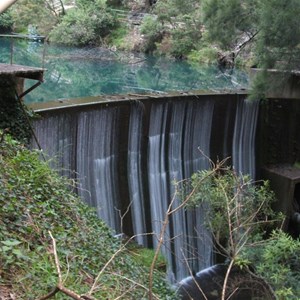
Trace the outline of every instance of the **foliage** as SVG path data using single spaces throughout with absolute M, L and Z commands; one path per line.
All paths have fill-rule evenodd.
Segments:
M 192 50 L 188 56 L 188 60 L 195 62 L 209 64 L 215 64 L 217 60 L 217 49 L 213 47 L 209 46 L 211 47 L 202 47 L 201 49 L 197 50 Z
M 300 2 L 297 0 L 270 0 L 266 1 L 262 0 L 250 0 L 245 1 L 231 0 L 205 0 L 203 7 L 204 13 L 204 22 L 212 42 L 216 43 L 226 50 L 230 50 L 237 55 L 248 44 L 252 44 L 252 50 L 256 54 L 255 65 L 264 70 L 273 68 L 286 71 L 297 70 L 300 68 L 300 28 L 299 24 Z M 263 72 L 253 85 L 253 93 L 257 95 L 266 94 L 268 89 L 272 89 L 272 82 L 268 79 L 269 73 Z M 290 73 L 283 73 L 288 77 Z M 277 80 L 274 84 L 278 85 Z
M 11 32 L 12 30 L 13 25 L 13 21 L 12 16 L 10 12 L 5 12 L 0 14 L 0 33 L 4 33 Z
M 142 247 L 137 245 L 131 246 L 129 244 L 128 248 L 135 259 L 135 261 L 139 262 L 143 265 L 149 268 L 150 268 L 153 261 L 155 255 L 155 251 L 152 249 Z M 161 254 L 160 253 L 155 263 L 155 264 L 156 269 L 163 270 L 161 271 L 166 271 L 167 262 L 165 257 Z
M 153 8 L 153 13 L 156 17 L 149 17 L 144 19 L 142 26 L 142 33 L 146 36 L 146 41 L 148 46 L 146 50 L 152 53 L 157 47 L 157 43 L 163 44 L 159 46 L 160 50 L 165 49 L 165 54 L 169 54 L 177 58 L 185 56 L 192 50 L 195 48 L 202 36 L 201 27 L 202 26 L 201 17 L 200 0 L 195 0 L 182 2 L 177 0 L 168 0 L 166 1 L 158 1 Z M 163 45 L 164 41 L 168 43 L 168 47 Z
M 218 172 L 211 176 L 207 176 L 210 170 L 203 170 L 194 174 L 191 179 L 191 186 L 195 191 L 188 205 L 192 205 L 196 206 L 205 204 L 209 206 L 209 210 L 206 221 L 209 227 L 213 231 L 216 243 L 221 246 L 227 257 L 232 258 L 236 257 L 245 244 L 251 243 L 253 237 L 257 238 L 257 235 L 263 237 L 267 230 L 270 222 L 274 222 L 279 216 L 272 211 L 271 205 L 275 198 L 269 187 L 268 182 L 264 181 L 257 185 L 247 176 L 238 175 L 232 170 L 225 167 L 222 171 Z
M 98 273 L 103 270 L 93 296 L 97 299 L 114 299 L 121 295 L 128 299 L 143 299 L 147 293 L 146 289 L 148 277 L 148 271 L 143 265 L 138 263 L 126 248 L 121 246 L 120 241 L 112 236 L 111 230 L 96 216 L 95 212 L 74 195 L 71 191 L 73 188 L 67 180 L 58 176 L 49 168 L 48 164 L 40 161 L 38 152 L 29 151 L 9 136 L 1 133 L 2 139 L 0 145 L 0 268 L 0 285 L 11 285 L 17 299 L 36 299 L 46 294 L 56 286 L 58 280 L 53 255 L 53 250 L 49 230 L 57 241 L 57 250 L 60 261 L 64 285 L 79 294 L 89 291 Z M 154 292 L 162 299 L 174 298 L 162 276 L 156 270 L 154 281 Z M 67 299 L 61 294 L 57 294 L 56 299 Z M 103 269 L 109 260 L 112 262 Z
M 2 129 L 10 132 L 15 138 L 24 143 L 28 143 L 31 136 L 30 127 L 30 120 L 34 117 L 33 113 L 24 106 L 18 100 L 15 94 L 16 84 L 15 80 L 10 77 L 4 77 L 4 75 L 1 79 L 0 84 L 2 90 L 2 94 L 0 98 L 0 129 Z
M 86 9 L 90 10 L 94 8 L 95 11 L 95 8 L 100 9 L 102 9 L 106 7 L 106 0 L 77 0 L 76 3 L 77 7 L 81 9 Z
M 206 0 L 203 5 L 204 17 L 204 22 L 209 34 L 210 39 L 218 44 L 226 50 L 232 49 L 237 43 L 242 34 L 253 35 L 257 31 L 253 18 L 255 17 L 257 0 L 229 0 L 225 1 L 221 0 Z
M 115 46 L 117 49 L 121 49 L 126 48 L 126 38 L 129 31 L 129 30 L 127 27 L 123 26 L 118 26 L 115 30 L 114 29 L 108 37 L 108 44 L 111 45 Z
M 207 32 L 203 32 L 203 34 L 200 42 L 197 47 L 197 49 L 192 50 L 188 55 L 188 60 L 195 62 L 201 63 L 212 64 L 216 64 L 219 50 L 218 47 L 212 45 L 209 41 L 208 35 Z
M 78 8 L 69 9 L 64 17 L 63 15 L 62 21 L 51 31 L 50 36 L 51 41 L 68 45 L 77 45 L 100 44 L 103 37 L 105 37 L 117 24 L 116 16 L 106 9 L 105 1 L 98 0 L 93 2 L 89 1 L 82 1 L 77 2 Z
M 292 239 L 288 234 L 281 231 L 281 230 L 277 230 L 272 233 L 269 239 L 265 240 L 263 244 L 254 246 L 256 248 L 250 247 L 244 250 L 243 256 L 249 261 L 255 262 L 254 266 L 257 273 L 265 278 L 274 289 L 278 298 L 287 300 L 300 298 L 300 290 L 299 286 L 300 274 L 300 241 Z
M 28 33 L 28 28 L 29 26 L 37 28 L 38 34 L 43 35 L 47 35 L 53 27 L 59 20 L 57 16 L 52 12 L 46 4 L 47 1 L 43 0 L 19 0 L 13 5 L 11 10 L 14 23 L 15 31 L 17 32 Z
M 163 36 L 162 34 L 163 28 L 162 24 L 159 22 L 158 23 L 156 18 L 152 16 L 149 16 L 145 17 L 141 26 L 141 32 L 144 36 L 146 38 L 146 42 L 143 50 L 147 53 L 149 52 L 153 52 L 157 47 L 156 43 L 160 42 L 162 40 Z
M 13 6 L 12 13 L 14 23 L 17 31 L 26 33 L 29 26 L 37 29 L 37 32 L 46 36 L 50 35 L 50 39 L 55 42 L 70 45 L 100 44 L 102 38 L 108 34 L 117 24 L 116 17 L 106 9 L 106 0 L 98 0 L 90 1 L 80 0 L 76 1 L 76 7 L 70 9 L 66 11 L 64 9 L 64 4 L 68 1 L 61 1 L 62 7 L 63 9 L 61 14 L 54 10 L 52 0 L 20 0 Z
M 258 54 L 261 58 L 261 64 L 267 68 L 286 68 L 290 69 L 289 65 L 293 63 L 292 68 L 296 69 L 300 68 L 300 63 L 299 59 L 300 55 L 300 24 L 299 20 L 300 8 L 300 4 L 298 0 L 270 0 L 268 1 L 263 1 L 260 5 L 259 17 L 260 33 L 258 41 Z
M 252 88 L 256 93 L 257 89 L 261 95 L 261 89 L 264 94 L 275 87 L 280 89 L 283 86 L 290 76 L 290 71 L 300 70 L 300 24 L 299 20 L 300 8 L 300 2 L 297 0 L 270 0 L 268 1 L 261 1 L 259 13 L 258 15 L 260 32 L 257 39 L 256 50 L 256 55 L 259 68 L 260 66 L 263 70 L 272 69 L 276 69 L 283 72 L 275 74 L 277 77 L 275 81 L 271 74 L 266 72 L 261 73 L 259 78 L 254 82 Z
M 217 250 L 222 252 L 233 263 L 241 268 L 250 266 L 254 268 L 255 272 L 274 289 L 278 299 L 299 299 L 300 291 L 298 283 L 300 278 L 300 241 L 292 239 L 288 234 L 278 230 L 272 231 L 275 225 L 279 225 L 283 218 L 280 213 L 276 213 L 270 208 L 274 200 L 274 195 L 269 188 L 268 181 L 255 184 L 246 176 L 238 175 L 228 168 L 223 168 L 214 174 L 211 170 L 201 171 L 193 175 L 191 181 L 191 186 L 194 192 L 186 206 L 208 205 L 209 209 L 206 220 L 207 224 L 212 231 L 217 246 Z

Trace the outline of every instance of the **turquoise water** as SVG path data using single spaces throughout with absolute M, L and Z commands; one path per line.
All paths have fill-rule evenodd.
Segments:
M 185 61 L 176 61 L 165 58 L 160 58 L 141 55 L 126 54 L 98 48 L 74 48 L 49 45 L 27 40 L 0 38 L 0 63 L 10 63 L 11 52 L 13 48 L 13 63 L 46 68 L 45 79 L 43 84 L 26 96 L 25 102 L 43 102 L 60 99 L 112 94 L 139 93 L 165 93 L 169 91 L 214 90 L 227 89 L 236 90 L 248 87 L 248 74 L 242 70 L 221 70 L 215 66 L 211 66 L 196 64 L 190 64 Z M 26 88 L 35 83 L 26 79 Z

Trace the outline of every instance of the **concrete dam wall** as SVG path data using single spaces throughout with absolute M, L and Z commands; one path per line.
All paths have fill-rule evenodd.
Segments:
M 158 235 L 162 227 L 165 213 L 175 191 L 174 182 L 188 178 L 195 172 L 209 167 L 209 158 L 215 161 L 230 157 L 229 162 L 237 172 L 250 175 L 254 178 L 261 178 L 261 168 L 266 164 L 277 163 L 290 163 L 299 159 L 299 130 L 295 129 L 289 137 L 284 136 L 289 142 L 279 146 L 276 140 L 293 125 L 277 119 L 282 107 L 282 100 L 277 100 L 268 105 L 262 104 L 258 101 L 247 102 L 245 94 L 200 94 L 172 95 L 157 97 L 135 96 L 109 100 L 95 98 L 72 103 L 60 103 L 34 109 L 43 117 L 34 124 L 38 140 L 45 153 L 54 158 L 53 165 L 62 174 L 75 179 L 78 183 L 77 192 L 86 202 L 95 207 L 99 216 L 118 233 L 123 232 L 130 236 L 135 235 L 137 242 L 145 246 L 156 246 Z M 190 274 L 188 268 L 196 272 L 211 265 L 213 261 L 211 237 L 204 224 L 205 207 L 200 207 L 192 211 L 178 211 L 172 216 L 165 232 L 163 252 L 167 258 L 171 271 L 178 280 Z M 293 115 L 295 123 L 299 114 L 299 104 L 291 102 L 295 107 L 291 111 L 287 108 L 288 119 Z M 181 199 L 176 199 L 175 204 L 179 203 Z

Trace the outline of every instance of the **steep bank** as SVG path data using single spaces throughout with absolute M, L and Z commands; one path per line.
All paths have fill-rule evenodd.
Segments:
M 136 254 L 130 251 L 117 239 L 113 237 L 110 229 L 100 220 L 96 216 L 94 212 L 70 191 L 74 187 L 63 178 L 59 177 L 48 167 L 47 163 L 41 162 L 38 152 L 31 152 L 10 137 L 1 132 L 0 137 L 0 253 L 0 297 L 10 294 L 11 299 L 49 299 L 44 296 L 62 286 L 68 291 L 72 291 L 78 295 L 87 294 L 93 297 L 81 299 L 114 299 L 122 295 L 122 299 L 142 299 L 147 296 L 148 274 L 149 270 L 141 263 L 137 263 L 135 258 Z M 160 299 L 167 299 L 171 292 L 164 280 L 164 274 L 156 272 L 154 280 L 154 288 L 153 293 Z M 61 288 L 54 299 L 69 299 Z M 61 275 L 61 284 L 59 284 L 58 261 L 55 261 L 56 255 L 59 261 Z

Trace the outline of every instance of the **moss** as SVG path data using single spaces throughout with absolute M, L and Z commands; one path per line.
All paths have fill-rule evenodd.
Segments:
M 21 106 L 21 104 L 16 97 L 15 93 L 16 87 L 16 82 L 14 78 L 10 76 L 2 76 L 0 82 L 0 129 L 4 129 L 8 131 L 17 139 L 25 143 L 27 143 L 31 137 L 30 126 L 28 122 L 28 117 L 30 116 L 30 112 L 26 108 Z

